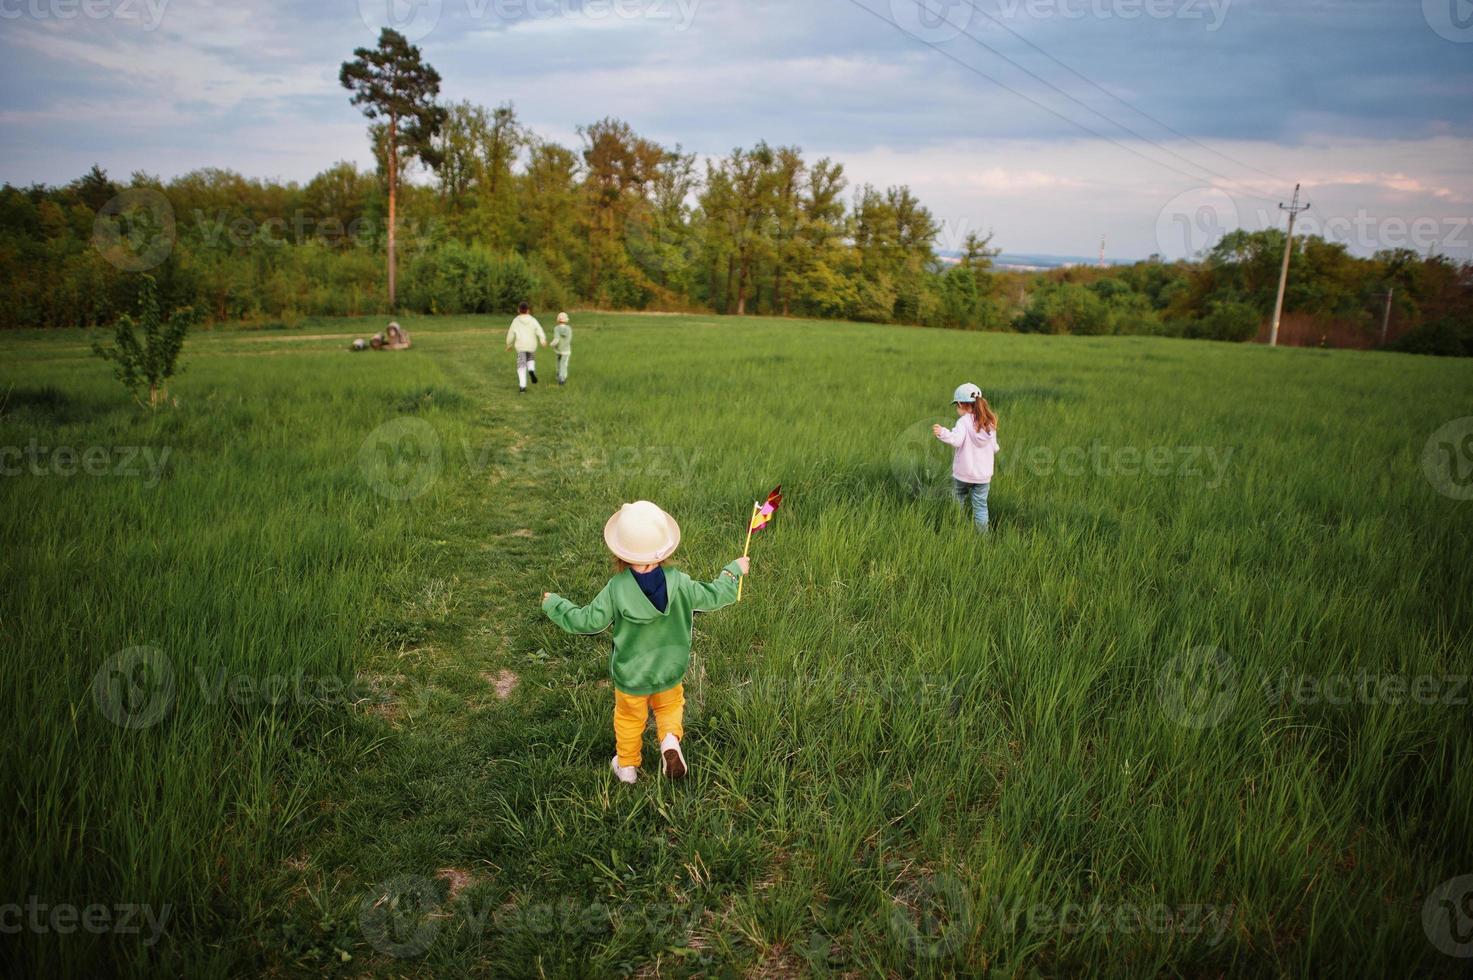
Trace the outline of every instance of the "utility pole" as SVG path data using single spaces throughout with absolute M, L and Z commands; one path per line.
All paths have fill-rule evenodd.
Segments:
M 1290 205 L 1279 204 L 1280 210 L 1287 211 L 1289 215 L 1286 243 L 1276 301 L 1271 326 L 1269 342 L 1270 346 L 1276 346 L 1287 282 L 1293 240 L 1294 226 L 1298 214 L 1311 208 L 1309 203 L 1299 204 L 1300 185 L 1296 184 L 1293 199 Z
M 1380 345 L 1384 346 L 1387 341 L 1392 305 L 1392 300 L 1394 293 L 1394 287 L 1389 286 L 1385 295 L 1386 299 L 1380 336 Z

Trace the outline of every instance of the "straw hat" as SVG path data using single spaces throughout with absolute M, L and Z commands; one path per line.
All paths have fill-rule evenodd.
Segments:
M 680 541 L 680 530 L 676 521 L 654 503 L 644 500 L 625 504 L 607 521 L 604 531 L 606 544 L 615 556 L 632 564 L 648 564 L 663 561 L 675 551 Z

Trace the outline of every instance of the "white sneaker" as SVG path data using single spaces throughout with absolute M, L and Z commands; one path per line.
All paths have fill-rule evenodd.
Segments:
M 679 740 L 673 732 L 666 734 L 661 743 L 661 773 L 673 779 L 680 779 L 685 777 L 688 771 Z
M 619 758 L 616 754 L 611 761 L 611 768 L 619 780 L 627 784 L 635 784 L 637 777 L 637 768 L 632 766 L 619 766 Z

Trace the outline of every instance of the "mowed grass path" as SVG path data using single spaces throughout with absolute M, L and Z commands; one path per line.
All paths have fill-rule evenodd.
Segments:
M 80 333 L 14 335 L 0 375 L 0 446 L 103 446 L 116 473 L 65 475 L 57 460 L 3 479 L 5 797 L 15 801 L 1 902 L 145 904 L 170 916 L 158 934 L 33 928 L 0 938 L 7 959 L 28 970 L 376 975 L 849 974 L 1456 974 L 1465 963 L 1438 949 L 1438 886 L 1473 871 L 1473 731 L 1469 694 L 1472 505 L 1437 493 L 1421 468 L 1429 435 L 1473 410 L 1473 364 L 1416 358 L 1129 339 L 1035 338 L 794 321 L 578 315 L 572 384 L 516 392 L 501 318 L 405 321 L 417 345 L 407 354 L 349 354 L 341 347 L 380 324 L 342 321 L 296 331 L 198 333 L 187 345 L 176 407 L 151 415 L 127 404 Z M 699 620 L 687 718 L 690 781 L 613 784 L 606 639 L 562 635 L 537 609 L 544 588 L 586 602 L 611 573 L 599 530 L 621 500 L 655 498 L 683 523 L 682 568 L 706 577 L 739 552 L 750 501 L 781 481 L 787 500 L 772 529 L 757 537 L 746 602 Z M 927 434 L 960 380 L 978 381 L 1002 417 L 991 537 L 974 537 L 948 497 L 949 452 Z M 171 452 L 157 480 L 121 472 L 126 446 Z

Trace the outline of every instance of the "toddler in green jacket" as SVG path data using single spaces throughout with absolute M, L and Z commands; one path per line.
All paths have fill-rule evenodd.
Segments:
M 715 610 L 736 601 L 738 581 L 750 567 L 745 556 L 730 562 L 713 582 L 697 582 L 679 570 L 663 566 L 678 545 L 681 531 L 673 518 L 648 500 L 623 505 L 606 523 L 603 536 L 620 569 L 592 602 L 581 608 L 556 594 L 544 593 L 542 608 L 552 621 L 569 633 L 598 634 L 612 626 L 613 649 L 609 668 L 615 693 L 614 722 L 617 750 L 610 767 L 622 782 L 634 784 L 641 759 L 642 737 L 651 710 L 655 714 L 663 775 L 682 779 L 688 771 L 681 746 L 684 697 L 682 681 L 690 661 L 694 613 Z

